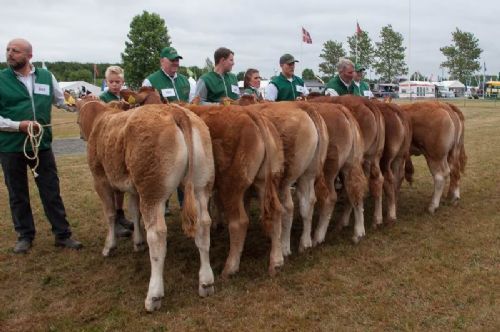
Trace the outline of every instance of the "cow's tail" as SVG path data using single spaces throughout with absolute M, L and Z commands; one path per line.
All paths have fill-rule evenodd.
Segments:
M 325 122 L 318 112 L 317 112 L 313 103 L 304 103 L 305 107 L 301 107 L 309 116 L 313 122 L 316 128 L 318 136 L 318 144 L 317 149 L 316 156 L 313 160 L 316 164 L 317 169 L 316 172 L 315 187 L 315 191 L 318 197 L 323 197 L 323 195 L 328 195 L 329 191 L 324 175 L 323 168 L 327 153 L 329 141 L 328 132 Z
M 465 118 L 463 114 L 459 108 L 453 104 L 449 103 L 447 103 L 451 108 L 457 115 L 459 118 L 462 125 L 462 130 L 460 134 L 459 143 L 458 141 L 459 156 L 460 172 L 464 174 L 467 161 L 467 156 L 465 151 L 464 142 L 465 122 Z
M 188 169 L 184 179 L 184 200 L 181 214 L 182 220 L 182 227 L 185 234 L 193 238 L 196 232 L 198 216 L 195 196 L 194 191 L 194 154 L 193 133 L 191 121 L 184 108 L 175 104 L 170 104 L 171 108 L 170 109 L 176 123 L 181 128 L 185 140 L 188 152 Z
M 405 174 L 404 176 L 406 180 L 410 185 L 413 184 L 414 179 L 413 181 L 414 168 L 411 157 L 409 154 L 406 157 L 405 162 L 405 166 L 404 171 L 405 169 Z
M 351 112 L 344 106 L 342 106 L 344 116 L 346 117 L 352 131 L 353 137 L 353 142 L 350 161 L 353 165 L 345 180 L 345 185 L 347 194 L 350 201 L 353 205 L 359 204 L 363 199 L 368 189 L 367 179 L 364 173 L 362 165 L 364 150 L 364 144 L 359 124 Z
M 264 197 L 261 197 L 262 203 L 262 219 L 261 217 L 262 226 L 267 235 L 272 233 L 273 223 L 277 221 L 281 222 L 282 207 L 277 190 L 283 171 L 284 160 L 282 143 L 278 133 L 273 124 L 258 113 L 248 110 L 247 113 L 257 126 L 263 138 L 265 149 L 265 155 L 263 163 L 265 176 Z

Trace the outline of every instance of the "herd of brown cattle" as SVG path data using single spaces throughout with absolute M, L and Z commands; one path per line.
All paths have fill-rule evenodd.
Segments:
M 342 217 L 336 223 L 338 228 L 349 225 L 350 215 L 354 209 L 354 233 L 352 239 L 355 244 L 365 235 L 363 200 L 368 190 L 374 201 L 373 228 L 384 224 L 382 194 L 386 197 L 386 224 L 396 222 L 397 197 L 403 178 L 412 181 L 413 168 L 410 155 L 424 155 L 434 180 L 434 193 L 428 209 L 432 214 L 439 205 L 446 179 L 450 177 L 449 196 L 454 204 L 460 198 L 459 181 L 466 164 L 464 145 L 464 117 L 460 110 L 452 104 L 437 102 L 418 102 L 402 106 L 353 96 L 329 97 L 312 95 L 307 101 L 268 103 L 258 103 L 249 97 L 227 105 L 162 104 L 157 92 L 147 88 L 136 93 L 123 90 L 123 98 L 143 106 L 131 108 L 127 102 L 104 104 L 95 100 L 84 99 L 78 102 L 79 122 L 83 138 L 87 141 L 88 161 L 94 180 L 95 189 L 101 199 L 108 229 L 103 255 L 107 256 L 117 243 L 114 230 L 115 210 L 113 195 L 116 191 L 129 193 L 129 215 L 135 225 L 133 237 L 135 251 L 145 247 L 139 220 L 143 219 L 151 263 L 151 276 L 145 304 L 146 310 L 153 311 L 160 307 L 163 296 L 163 267 L 166 250 L 165 202 L 180 184 L 184 188 L 185 200 L 182 209 L 183 230 L 193 237 L 200 253 L 199 296 L 208 296 L 214 292 L 214 276 L 209 262 L 210 231 L 209 198 L 213 197 L 218 212 L 217 217 L 227 223 L 230 237 L 230 250 L 221 276 L 226 277 L 238 271 L 249 221 L 247 210 L 251 193 L 256 193 L 260 203 L 261 221 L 265 233 L 271 240 L 269 271 L 272 276 L 291 252 L 290 241 L 294 207 L 293 190 L 296 196 L 303 225 L 299 252 L 323 242 L 339 194 L 346 197 Z M 320 218 L 313 233 L 312 222 L 315 204 Z

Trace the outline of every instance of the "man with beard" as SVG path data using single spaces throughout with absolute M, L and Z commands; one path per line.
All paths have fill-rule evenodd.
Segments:
M 27 253 L 31 247 L 35 236 L 35 227 L 30 203 L 27 173 L 28 165 L 32 170 L 45 213 L 52 227 L 52 231 L 55 236 L 55 246 L 76 249 L 82 248 L 82 244 L 71 238 L 72 233 L 67 219 L 64 205 L 60 195 L 59 180 L 54 156 L 51 148 L 52 134 L 50 125 L 52 103 L 62 107 L 64 103 L 64 95 L 53 75 L 45 69 L 34 67 L 30 62 L 32 55 L 32 45 L 25 39 L 14 39 L 9 42 L 6 49 L 6 55 L 8 67 L 0 72 L 0 160 L 4 175 L 4 179 L 8 190 L 10 207 L 15 229 L 18 234 L 18 239 L 14 248 L 15 253 Z M 34 137 L 38 135 L 40 144 L 24 144 L 27 136 Z

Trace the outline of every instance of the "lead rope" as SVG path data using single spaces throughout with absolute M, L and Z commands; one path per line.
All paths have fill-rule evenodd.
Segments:
M 39 125 L 39 129 L 38 133 L 35 133 L 34 128 L 34 122 L 29 122 L 27 130 L 27 136 L 24 142 L 23 151 L 25 157 L 29 160 L 35 160 L 35 166 L 30 168 L 33 174 L 34 178 L 38 178 L 38 174 L 36 171 L 39 165 L 39 159 L 38 154 L 40 145 L 44 130 L 42 125 Z M 27 146 L 28 140 L 33 152 L 33 156 L 30 156 L 27 151 Z

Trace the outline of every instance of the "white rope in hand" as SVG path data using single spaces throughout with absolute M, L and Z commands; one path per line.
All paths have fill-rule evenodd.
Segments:
M 29 160 L 35 160 L 35 166 L 30 168 L 32 172 L 34 177 L 37 178 L 39 173 L 35 172 L 39 165 L 39 159 L 38 155 L 39 149 L 43 135 L 44 130 L 42 125 L 37 124 L 39 132 L 35 133 L 35 122 L 30 121 L 27 128 L 27 136 L 24 142 L 23 150 L 25 157 Z M 28 140 L 33 152 L 33 156 L 30 156 L 27 151 Z

